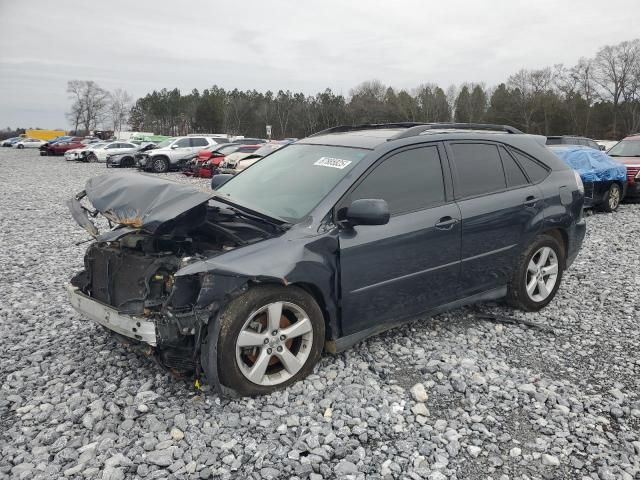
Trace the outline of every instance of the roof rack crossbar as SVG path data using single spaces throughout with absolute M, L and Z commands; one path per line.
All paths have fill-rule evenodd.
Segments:
M 467 123 L 429 123 L 427 124 L 419 124 L 408 129 L 394 136 L 387 139 L 387 141 L 391 141 L 415 136 L 429 130 L 442 129 L 457 129 L 480 130 L 500 131 L 512 134 L 522 134 L 523 132 L 513 127 L 506 125 Z
M 338 133 L 361 130 L 392 128 L 412 128 L 412 127 L 424 125 L 424 123 L 418 122 L 397 122 L 395 123 L 367 124 L 347 125 L 341 125 L 333 127 L 315 133 L 309 136 L 311 137 L 334 133 Z

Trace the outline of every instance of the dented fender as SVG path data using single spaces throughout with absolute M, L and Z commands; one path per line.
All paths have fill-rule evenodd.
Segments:
M 285 286 L 296 285 L 306 290 L 316 299 L 324 313 L 327 324 L 328 340 L 334 340 L 339 334 L 338 307 L 335 301 L 338 297 L 338 274 L 337 259 L 339 246 L 337 238 L 329 233 L 322 233 L 313 237 L 291 238 L 284 242 L 282 237 L 267 240 L 235 250 L 213 258 L 199 261 L 184 267 L 175 273 L 176 278 L 195 275 L 204 276 L 197 302 L 199 308 L 212 304 L 211 312 L 221 308 L 233 297 L 244 292 L 252 284 L 273 283 Z

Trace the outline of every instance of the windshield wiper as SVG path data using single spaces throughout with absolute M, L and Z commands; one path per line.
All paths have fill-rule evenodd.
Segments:
M 237 215 L 256 220 L 265 221 L 272 225 L 274 225 L 280 229 L 285 230 L 289 228 L 292 224 L 281 218 L 274 215 L 268 214 L 252 208 L 248 207 L 214 193 L 213 199 L 234 207 L 233 210 Z

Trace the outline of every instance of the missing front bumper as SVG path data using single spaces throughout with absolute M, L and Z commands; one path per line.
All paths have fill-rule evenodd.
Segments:
M 111 307 L 91 298 L 84 294 L 76 287 L 72 285 L 67 285 L 67 291 L 70 302 L 76 311 L 106 328 L 129 338 L 144 342 L 152 346 L 157 346 L 156 328 L 155 323 L 149 321 L 144 318 L 121 314 L 116 310 Z

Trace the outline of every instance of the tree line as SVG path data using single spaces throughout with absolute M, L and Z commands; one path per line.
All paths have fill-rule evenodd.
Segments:
M 154 91 L 137 100 L 131 110 L 128 120 L 132 129 L 168 135 L 223 132 L 251 136 L 265 136 L 265 125 L 272 125 L 273 138 L 302 137 L 334 125 L 409 121 L 422 122 L 476 122 L 508 124 L 527 132 L 546 135 L 557 134 L 575 134 L 596 138 L 617 138 L 640 130 L 640 38 L 615 45 L 602 47 L 592 58 L 581 58 L 575 66 L 556 65 L 540 69 L 522 69 L 495 87 L 489 88 L 481 83 L 466 83 L 444 89 L 436 84 L 426 83 L 412 89 L 395 89 L 376 80 L 366 81 L 352 89 L 347 97 L 329 90 L 313 95 L 284 91 L 228 90 L 215 86 L 200 92 L 196 89 L 187 94 L 181 93 L 179 89 Z

